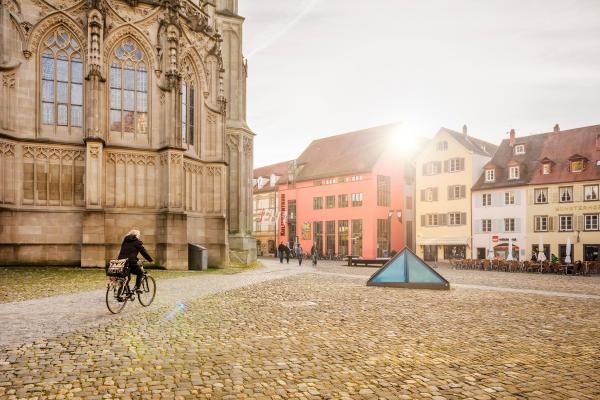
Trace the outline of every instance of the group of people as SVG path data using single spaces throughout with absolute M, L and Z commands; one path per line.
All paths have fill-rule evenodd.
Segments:
M 281 264 L 285 258 L 288 265 L 291 256 L 292 250 L 282 241 L 277 248 L 277 255 Z M 295 256 L 298 260 L 299 266 L 301 266 L 304 258 L 304 250 L 300 244 L 298 244 L 295 249 Z M 317 266 L 317 260 L 318 252 L 315 245 L 313 245 L 310 252 L 313 266 Z

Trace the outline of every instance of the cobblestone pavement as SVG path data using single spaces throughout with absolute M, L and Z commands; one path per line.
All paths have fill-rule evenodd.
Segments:
M 186 306 L 174 308 L 165 302 L 147 309 L 131 307 L 128 315 L 113 317 L 94 326 L 86 326 L 58 336 L 6 347 L 0 353 L 0 398 L 96 398 L 337 399 L 600 399 L 600 300 L 460 288 L 449 291 L 431 291 L 368 287 L 358 277 L 324 274 L 307 267 L 283 269 L 278 265 L 261 271 L 280 278 L 187 301 Z
M 453 284 L 478 285 L 507 288 L 561 292 L 600 295 L 600 276 L 579 276 L 548 274 L 499 272 L 493 271 L 463 270 L 455 270 L 446 265 L 440 264 L 436 270 L 438 272 Z M 317 269 L 323 271 L 366 276 L 370 276 L 378 270 L 374 267 L 347 267 L 343 262 L 319 261 Z
M 98 290 L 11 303 L 0 304 L 0 325 L 6 329 L 0 336 L 0 346 L 14 345 L 44 337 L 68 333 L 82 326 L 91 326 L 112 321 L 114 317 L 108 312 L 105 302 L 106 287 L 103 283 Z M 157 279 L 157 294 L 154 305 L 175 305 L 179 302 L 220 292 L 267 280 L 279 278 L 301 272 L 292 264 L 288 265 L 270 264 L 269 268 L 255 269 L 234 275 L 200 275 L 163 280 Z M 140 312 L 141 307 L 137 301 L 127 305 L 121 314 L 127 315 Z

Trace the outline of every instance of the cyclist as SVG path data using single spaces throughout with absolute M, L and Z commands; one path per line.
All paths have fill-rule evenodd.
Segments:
M 138 265 L 138 253 L 142 255 L 147 261 L 152 262 L 153 260 L 144 247 L 142 242 L 140 239 L 140 230 L 133 229 L 124 237 L 118 257 L 118 259 L 128 259 L 127 264 L 130 270 L 130 273 L 134 273 L 136 276 L 134 291 L 140 292 L 139 288 L 144 271 L 142 267 Z M 128 280 L 129 282 L 130 277 L 129 275 Z

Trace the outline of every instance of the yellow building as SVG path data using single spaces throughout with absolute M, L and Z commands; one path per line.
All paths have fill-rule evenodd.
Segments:
M 547 259 L 554 254 L 563 261 L 565 257 L 567 240 L 571 241 L 571 258 L 573 262 L 580 260 L 585 261 L 600 260 L 600 199 L 599 195 L 600 177 L 600 125 L 561 131 L 557 124 L 553 132 L 544 134 L 545 138 L 537 167 L 533 173 L 528 187 L 527 230 L 528 241 L 531 245 L 527 254 L 538 251 L 539 242 L 543 243 Z
M 472 257 L 471 206 L 471 188 L 481 174 L 482 168 L 491 158 L 497 146 L 468 135 L 466 125 L 461 133 L 444 128 L 441 128 L 434 138 L 424 147 L 416 158 L 416 207 L 417 219 L 416 240 L 417 254 L 427 261 L 435 261 L 445 259 Z

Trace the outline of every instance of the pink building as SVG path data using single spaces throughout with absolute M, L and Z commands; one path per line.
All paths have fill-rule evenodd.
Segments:
M 396 132 L 396 125 L 388 125 L 329 137 L 313 141 L 295 162 L 291 169 L 295 174 L 278 186 L 278 242 L 301 244 L 305 252 L 309 251 L 314 243 L 324 255 L 359 255 L 365 258 L 385 257 L 393 250 L 399 251 L 405 244 L 405 231 L 403 222 L 404 208 L 404 161 L 400 158 L 391 138 Z

